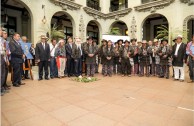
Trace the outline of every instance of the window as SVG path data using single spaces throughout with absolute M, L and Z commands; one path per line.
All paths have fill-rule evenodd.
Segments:
M 1 15 L 1 21 L 3 25 L 4 23 L 4 28 L 7 30 L 8 36 L 12 36 L 16 31 L 17 30 L 16 27 L 17 26 L 16 17 L 12 17 L 8 16 L 7 24 L 6 21 L 5 17 L 6 19 L 7 17 L 4 16 L 6 15 Z
M 65 37 L 64 38 L 67 43 L 67 37 L 70 36 L 72 37 L 73 35 L 73 28 L 71 27 L 64 27 L 64 31 Z
M 101 9 L 99 5 L 99 0 L 87 0 L 87 6 L 93 8 L 93 9 L 101 11 Z
M 128 8 L 128 0 L 111 0 L 111 1 L 110 5 L 111 4 L 110 8 L 110 12 L 111 12 L 124 9 L 127 8 Z

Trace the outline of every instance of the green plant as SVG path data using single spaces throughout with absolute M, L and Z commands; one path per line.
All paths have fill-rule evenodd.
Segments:
M 189 30 L 188 29 L 183 31 L 183 30 L 178 29 L 180 28 L 176 28 L 170 31 L 172 32 L 169 32 L 169 30 L 167 26 L 163 25 L 162 25 L 158 27 L 157 28 L 158 32 L 157 30 L 157 36 L 156 37 L 157 39 L 161 39 L 166 38 L 164 39 L 169 39 L 170 36 L 170 42 L 172 42 L 174 38 L 175 39 L 178 35 L 182 35 L 183 37 L 183 42 L 186 42 L 184 43 L 188 42 L 188 37 L 187 37 Z
M 156 38 L 159 39 L 164 39 L 162 38 L 168 39 L 169 38 L 169 34 L 168 27 L 164 25 L 160 25 L 162 26 L 158 26 L 157 29 L 157 34 Z
M 63 38 L 64 38 L 65 35 L 63 30 L 58 30 L 59 25 L 58 27 L 55 22 L 53 26 L 54 27 L 49 27 L 49 26 L 41 28 L 42 30 L 39 32 L 46 32 L 48 38 L 49 37 L 50 39 L 54 38 L 56 39 Z
M 120 29 L 117 27 L 113 27 L 109 33 L 109 34 L 114 35 L 121 35 Z
M 52 38 L 58 39 L 59 38 L 64 38 L 64 34 L 65 35 L 63 30 L 58 30 L 58 25 L 57 27 L 56 22 L 51 29 L 50 36 Z

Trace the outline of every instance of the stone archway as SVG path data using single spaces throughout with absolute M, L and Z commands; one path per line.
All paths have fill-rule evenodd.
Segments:
M 141 29 L 142 27 L 142 39 L 145 40 L 150 41 L 148 40 L 153 40 L 157 35 L 158 27 L 162 25 L 163 25 L 163 26 L 168 28 L 168 32 L 169 30 L 169 26 L 167 18 L 163 15 L 162 14 L 154 13 L 155 14 L 151 14 L 146 17 L 143 21 L 141 27 L 142 25 Z M 168 35 L 169 38 L 169 33 L 167 33 Z M 160 39 L 163 37 L 159 38 Z
M 52 17 L 50 23 L 52 29 L 55 24 L 57 26 L 57 30 L 63 30 L 65 35 L 64 38 L 66 41 L 68 36 L 74 37 L 75 35 L 75 24 L 74 20 L 71 15 L 66 12 L 62 11 L 58 11 L 54 13 Z
M 187 34 L 185 34 L 185 39 L 186 37 L 189 41 L 190 37 L 191 36 L 192 36 L 193 33 L 190 33 L 192 32 L 194 32 L 194 31 L 190 31 L 194 29 L 190 28 L 188 28 L 188 24 L 190 20 L 191 21 L 194 20 L 194 15 L 189 15 L 191 16 L 188 16 L 184 19 L 183 24 L 183 32 L 188 32 L 189 29 L 189 33 L 192 35 L 189 35 Z
M 128 36 L 129 32 L 128 34 L 128 29 L 127 24 L 123 21 L 119 21 L 121 20 L 113 22 L 110 26 L 109 31 L 111 34 L 111 30 L 115 28 L 116 28 L 116 31 L 118 29 L 120 33 L 117 35 L 124 35 Z
M 4 26 L 7 30 L 9 37 L 13 35 L 14 32 L 18 32 L 21 36 L 27 36 L 28 40 L 33 43 L 34 41 L 34 34 L 33 23 L 34 25 L 33 15 L 31 10 L 29 6 L 28 7 L 29 3 L 22 1 L 24 0 L 10 1 L 10 0 L 5 2 L 2 8 L 3 12 L 5 9 L 6 11 L 0 14 L 2 15 L 6 14 L 8 16 L 6 17 L 11 23 L 10 24 L 8 20 L 4 25 Z
M 92 38 L 97 41 L 97 44 L 100 44 L 101 32 L 102 34 L 101 30 L 101 26 L 100 23 L 95 20 L 92 20 L 88 22 L 87 25 L 86 29 L 87 35 L 88 36 L 94 37 Z

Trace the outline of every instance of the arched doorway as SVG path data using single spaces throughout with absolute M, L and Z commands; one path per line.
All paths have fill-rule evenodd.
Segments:
M 74 22 L 71 16 L 68 14 L 62 11 L 58 11 L 60 12 L 56 12 L 52 17 L 51 22 L 51 30 L 56 30 L 56 32 L 52 31 L 51 32 L 50 37 L 53 38 L 63 38 L 67 41 L 68 36 L 73 37 L 74 35 L 73 36 L 74 29 L 73 24 Z M 60 34 L 61 33 L 57 31 L 63 31 L 64 34 Z M 58 34 L 56 34 L 57 32 Z
M 26 4 L 19 0 L 15 1 L 11 0 L 2 0 L 1 3 L 1 23 L 6 30 L 8 34 L 8 41 L 14 33 L 14 32 L 18 32 L 21 36 L 27 36 L 29 42 L 33 42 L 33 29 L 32 25 L 33 23 L 33 19 L 32 12 L 31 12 L 29 7 Z
M 188 37 L 187 35 L 189 42 L 191 40 L 192 36 L 193 34 L 194 36 L 194 18 L 192 19 L 190 19 L 187 24 L 187 28 L 189 32 L 188 33 Z
M 108 34 L 119 35 L 123 35 L 128 36 L 128 28 L 125 22 L 121 21 L 117 21 L 113 23 L 110 27 L 109 31 L 110 33 Z
M 155 38 L 161 39 L 165 37 L 167 40 L 168 38 L 168 34 L 169 28 L 167 27 L 169 27 L 167 18 L 163 15 L 159 14 L 152 14 L 145 18 L 144 22 L 143 20 L 142 29 L 142 39 L 145 40 L 150 41 L 148 40 L 153 40 Z M 161 31 L 164 30 L 161 35 L 160 33 L 159 35 L 159 31 Z
M 99 44 L 100 32 L 98 23 L 95 21 L 90 21 L 87 26 L 87 36 L 91 36 L 97 43 L 98 44 Z

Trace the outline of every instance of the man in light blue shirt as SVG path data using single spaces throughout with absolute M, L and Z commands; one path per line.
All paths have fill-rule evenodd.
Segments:
M 189 57 L 189 69 L 190 73 L 189 71 L 190 81 L 189 79 L 188 83 L 194 83 L 194 34 L 192 37 L 192 41 L 187 44 L 186 53 Z

